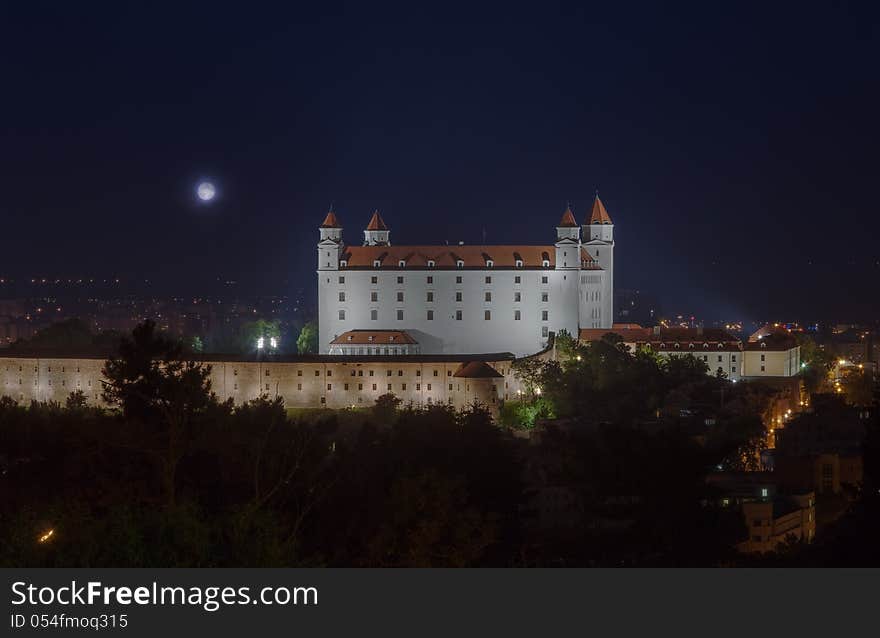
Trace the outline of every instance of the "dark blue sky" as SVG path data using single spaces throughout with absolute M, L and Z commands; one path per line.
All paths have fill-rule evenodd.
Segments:
M 617 287 L 645 289 L 662 299 L 664 308 L 727 316 L 877 317 L 880 259 L 877 195 L 880 100 L 877 10 L 866 4 L 703 3 L 673 8 L 656 3 L 439 5 L 430 10 L 412 3 L 395 7 L 317 3 L 308 10 L 296 3 L 268 8 L 250 4 L 131 9 L 126 2 L 98 10 L 89 3 L 27 3 L 4 7 L 0 19 L 0 225 L 0 273 L 21 276 L 118 275 L 148 277 L 175 289 L 223 275 L 263 292 L 313 291 L 316 227 L 333 201 L 350 241 L 358 241 L 373 209 L 380 208 L 396 243 L 458 241 L 500 243 L 548 243 L 567 200 L 581 219 L 597 186 L 617 226 Z M 196 206 L 192 190 L 200 177 L 213 177 L 221 195 L 211 206 Z

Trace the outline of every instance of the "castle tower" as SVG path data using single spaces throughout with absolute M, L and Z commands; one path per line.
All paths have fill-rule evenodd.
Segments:
M 580 229 L 569 205 L 564 212 L 560 221 L 556 228 L 557 232 L 557 239 L 569 238 L 579 242 L 580 238 Z
M 390 246 L 390 232 L 377 210 L 374 213 L 367 227 L 364 232 L 364 245 L 367 246 L 385 245 Z
M 580 243 L 580 229 L 570 208 L 567 207 L 557 227 L 557 240 L 555 244 L 555 267 L 556 273 L 553 279 L 553 288 L 551 292 L 552 306 L 552 326 L 554 331 L 566 330 L 573 337 L 577 338 L 579 325 L 579 285 L 581 244 Z
M 339 263 L 339 257 L 343 244 L 342 235 L 343 229 L 332 208 L 327 214 L 323 222 L 319 228 L 320 237 L 318 245 L 318 270 L 337 270 Z
M 583 226 L 584 246 L 604 271 L 604 279 L 601 292 L 600 305 L 600 327 L 611 327 L 614 319 L 613 314 L 613 299 L 614 245 L 613 232 L 614 226 L 611 218 L 597 193 L 594 199 L 590 215 Z

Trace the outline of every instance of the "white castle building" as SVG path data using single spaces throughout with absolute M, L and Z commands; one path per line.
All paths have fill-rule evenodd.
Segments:
M 391 245 L 390 232 L 377 210 L 364 231 L 363 245 L 346 244 L 341 223 L 333 211 L 329 212 L 320 227 L 318 250 L 318 305 L 320 354 L 383 355 L 511 352 L 518 356 L 533 354 L 547 346 L 549 335 L 564 329 L 576 337 L 580 328 L 610 328 L 613 320 L 613 273 L 614 253 L 613 222 L 598 195 L 585 222 L 579 226 L 569 207 L 556 227 L 556 243 L 545 245 Z

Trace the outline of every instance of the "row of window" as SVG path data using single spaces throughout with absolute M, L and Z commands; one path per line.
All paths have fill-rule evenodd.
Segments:
M 379 300 L 378 291 L 371 291 L 370 296 L 370 301 L 377 304 Z M 428 291 L 426 294 L 426 302 L 432 303 L 435 301 L 434 296 L 434 291 Z M 396 300 L 399 304 L 404 302 L 404 291 L 397 291 L 396 296 Z M 491 291 L 484 291 L 484 302 L 490 302 L 493 300 Z M 522 292 L 515 291 L 513 301 L 518 303 L 522 301 Z M 455 302 L 463 302 L 463 294 L 460 290 L 455 292 Z M 549 292 L 541 292 L 541 302 L 545 303 L 549 302 Z M 338 302 L 346 302 L 346 292 L 340 291 L 338 294 Z
M 400 391 L 407 391 L 407 383 L 400 383 Z M 415 383 L 415 391 L 422 391 L 422 383 Z M 372 383 L 371 386 L 372 391 L 378 391 L 378 383 Z M 431 392 L 433 383 L 426 383 L 426 391 Z M 386 386 L 386 391 L 391 392 L 393 388 L 393 384 L 389 383 Z M 332 391 L 333 384 L 329 382 L 326 386 L 327 391 Z M 350 389 L 350 383 L 343 383 L 344 390 L 347 391 Z M 362 392 L 364 383 L 357 383 L 357 389 Z M 297 383 L 297 391 L 303 391 L 302 383 Z M 453 383 L 448 383 L 448 391 L 453 391 Z M 265 384 L 265 390 L 270 391 L 270 384 Z M 238 390 L 239 386 L 235 382 L 233 390 Z M 470 386 L 466 384 L 466 390 L 470 391 Z M 460 391 L 460 385 L 458 389 Z
M 550 278 L 546 275 L 541 275 L 541 284 L 548 284 Z M 431 286 L 434 282 L 433 276 L 426 276 L 426 283 Z M 492 284 L 492 276 L 485 276 L 483 281 L 487 284 Z M 402 276 L 397 276 L 396 280 L 398 284 L 404 284 L 405 278 Z M 455 284 L 463 284 L 463 276 L 456 276 Z M 373 275 L 371 279 L 371 284 L 378 284 L 378 276 Z M 345 284 L 345 276 L 338 276 L 338 284 Z M 514 276 L 514 284 L 521 284 L 521 276 Z
M 542 268 L 550 268 L 550 263 L 549 256 L 545 252 L 542 262 Z M 373 268 L 382 268 L 382 260 L 373 260 Z M 494 260 L 485 260 L 485 268 L 494 268 Z M 521 268 L 525 265 L 522 260 L 517 259 L 515 262 L 515 268 Z M 436 264 L 434 260 L 427 260 L 427 268 L 434 268 Z M 456 260 L 456 268 L 464 268 L 464 260 Z M 407 264 L 405 260 L 398 260 L 398 267 L 405 268 Z M 339 263 L 341 268 L 345 268 L 348 264 L 347 260 L 342 259 Z M 331 256 L 330 252 L 327 252 L 327 257 Z M 328 261 L 328 267 L 330 265 Z
M 430 321 L 434 321 L 434 310 L 428 309 L 426 312 L 426 320 Z M 541 321 L 549 321 L 549 310 L 541 310 Z M 346 312 L 343 308 L 338 311 L 338 319 L 343 322 L 346 318 Z M 372 309 L 370 312 L 370 319 L 374 321 L 378 320 L 378 310 Z M 463 320 L 463 310 L 455 310 L 455 320 L 459 321 Z M 396 317 L 398 321 L 404 320 L 404 310 L 398 309 L 396 312 Z M 492 310 L 484 310 L 484 320 L 489 321 L 492 317 Z M 517 321 L 521 320 L 521 310 L 514 310 L 514 320 Z

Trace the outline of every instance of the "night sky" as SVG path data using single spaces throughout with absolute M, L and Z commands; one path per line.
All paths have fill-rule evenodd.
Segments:
M 459 242 L 550 243 L 567 201 L 581 221 L 597 188 L 616 224 L 616 287 L 650 291 L 667 310 L 724 318 L 876 318 L 880 311 L 880 257 L 877 197 L 880 100 L 877 5 L 703 3 L 680 8 L 632 3 L 495 5 L 437 3 L 432 11 L 414 3 L 398 6 L 287 3 L 270 9 L 251 3 L 212 3 L 184 9 L 120 3 L 97 10 L 92 3 L 20 2 L 0 10 L 0 274 L 8 276 L 116 276 L 150 279 L 168 293 L 222 276 L 256 292 L 284 294 L 301 287 L 314 296 L 317 228 L 332 201 L 351 241 L 358 242 L 373 209 L 380 209 L 396 243 Z M 200 178 L 213 178 L 220 196 L 209 205 L 198 204 L 194 192 Z

